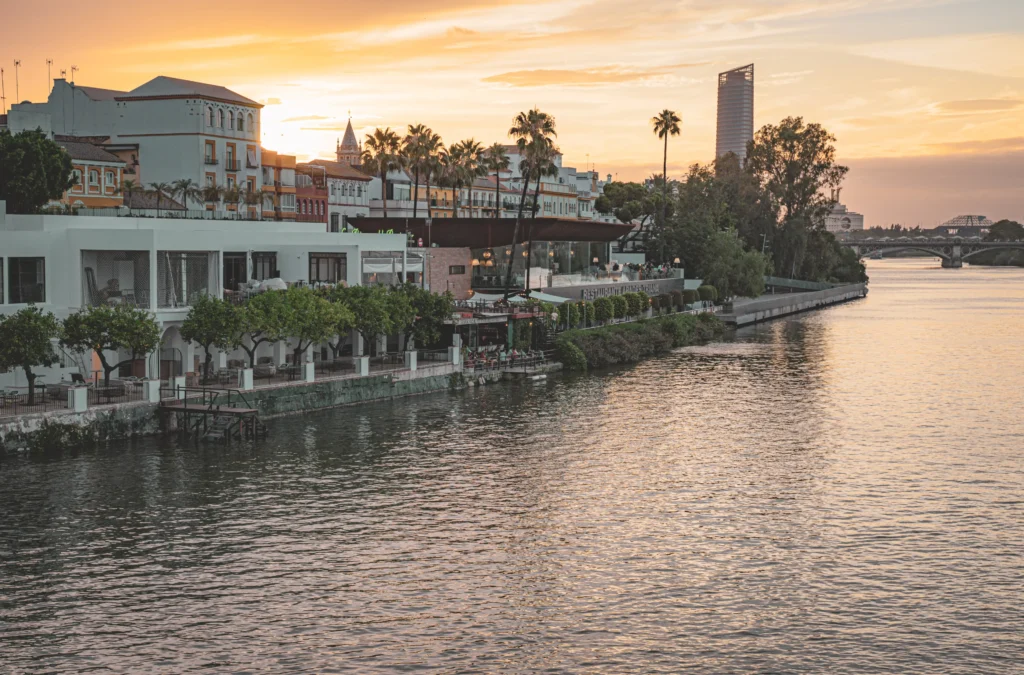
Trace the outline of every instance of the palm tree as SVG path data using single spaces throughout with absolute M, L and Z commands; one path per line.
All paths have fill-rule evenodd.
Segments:
M 129 214 L 132 215 L 132 195 L 141 191 L 141 187 L 133 179 L 124 179 L 117 191 L 118 193 L 126 195 L 128 200 Z
M 367 135 L 361 160 L 364 168 L 372 173 L 380 176 L 382 183 L 382 200 L 384 217 L 387 218 L 387 188 L 388 184 L 387 175 L 390 171 L 401 168 L 401 159 L 399 153 L 401 142 L 399 136 L 389 128 L 384 129 L 376 128 L 373 133 Z
M 418 212 L 418 198 L 419 178 L 425 158 L 424 138 L 433 131 L 422 124 L 408 125 L 408 133 L 403 141 L 402 152 L 408 166 L 413 170 L 414 185 L 413 194 L 413 219 L 417 218 Z
M 244 194 L 244 201 L 247 206 L 253 209 L 260 208 L 260 215 L 262 215 L 262 206 L 264 199 L 264 191 L 259 188 L 250 190 L 246 190 Z
M 160 217 L 160 209 L 164 197 L 169 195 L 172 189 L 169 183 L 163 182 L 153 182 L 149 184 L 151 193 L 155 194 L 157 202 L 157 217 Z
M 474 139 L 470 138 L 461 142 L 462 152 L 459 165 L 460 180 L 467 186 L 467 205 L 469 212 L 469 217 L 473 218 L 472 189 L 476 179 L 486 174 L 486 169 L 483 164 L 483 157 L 484 149 L 481 144 Z
M 512 273 L 512 262 L 515 258 L 515 249 L 519 236 L 519 230 L 533 166 L 532 159 L 533 152 L 527 151 L 546 145 L 553 145 L 556 135 L 554 117 L 535 108 L 527 112 L 521 112 L 514 118 L 512 126 L 509 131 L 509 136 L 515 139 L 520 153 L 524 158 L 520 165 L 523 183 L 521 198 L 518 208 L 511 249 L 512 254 L 506 274 L 505 291 L 505 299 L 509 297 L 511 291 Z
M 657 137 L 664 140 L 663 169 L 662 181 L 663 197 L 661 207 L 661 227 L 663 232 L 665 226 L 668 184 L 667 179 L 667 149 L 669 136 L 678 136 L 681 132 L 680 128 L 681 118 L 673 111 L 666 109 L 651 119 L 653 130 Z M 662 258 L 664 258 L 664 236 L 662 233 L 661 240 Z
M 202 187 L 200 191 L 201 199 L 203 202 L 216 205 L 220 203 L 224 198 L 225 194 L 225 188 L 215 183 Z
M 510 169 L 510 159 L 504 145 L 500 143 L 496 142 L 487 149 L 484 164 L 487 171 L 494 174 L 496 182 L 495 190 L 496 206 L 495 217 L 500 218 L 501 209 L 500 196 L 500 183 L 501 173 Z
M 173 182 L 171 185 L 172 194 L 181 199 L 181 203 L 188 210 L 189 201 L 200 201 L 202 197 L 200 186 L 191 179 L 181 179 Z
M 453 189 L 453 209 L 452 218 L 458 218 L 461 184 L 462 144 L 457 142 L 442 150 L 439 157 L 439 175 L 438 180 L 439 184 Z
M 430 201 L 430 183 L 431 175 L 437 175 L 440 169 L 439 153 L 443 148 L 443 143 L 440 136 L 428 128 L 425 133 L 421 136 L 420 142 L 422 151 L 421 169 L 424 174 L 426 183 L 427 215 L 428 221 L 432 217 Z
M 244 193 L 238 185 L 231 185 L 224 189 L 223 198 L 226 206 L 234 205 L 236 208 L 236 216 L 237 214 L 237 207 L 244 195 Z

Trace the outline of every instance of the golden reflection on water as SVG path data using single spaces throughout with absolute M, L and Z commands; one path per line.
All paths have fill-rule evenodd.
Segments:
M 697 347 L 613 373 L 497 387 L 275 420 L 269 442 L 247 449 L 197 448 L 152 440 L 88 453 L 8 461 L 0 466 L 0 657 L 16 672 L 104 667 L 119 671 L 166 670 L 509 672 L 1012 672 L 1024 650 L 1020 613 L 1024 495 L 1022 400 L 1024 269 L 943 270 L 933 261 L 871 261 L 872 291 L 866 300 L 741 331 L 732 341 Z

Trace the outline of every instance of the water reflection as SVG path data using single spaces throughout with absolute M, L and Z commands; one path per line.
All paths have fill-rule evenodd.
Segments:
M 1019 270 L 930 270 L 928 262 L 874 263 L 868 300 L 743 331 L 731 342 L 694 348 L 615 373 L 499 387 L 275 420 L 270 441 L 249 448 L 195 448 L 152 439 L 93 452 L 5 461 L 0 467 L 0 661 L 15 671 L 142 670 L 425 672 L 869 672 L 1011 672 L 1024 648 L 1020 628 L 1022 510 L 1021 403 L 1023 273 Z

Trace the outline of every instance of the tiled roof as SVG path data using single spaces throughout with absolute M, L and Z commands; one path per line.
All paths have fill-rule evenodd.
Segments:
M 55 142 L 65 149 L 73 160 L 125 164 L 124 161 L 100 147 L 89 143 L 60 140 Z
M 319 166 L 324 167 L 328 176 L 337 178 L 366 181 L 371 181 L 373 178 L 365 174 L 357 169 L 345 164 L 334 161 L 319 159 L 306 163 L 305 166 Z M 300 165 L 296 168 L 300 168 L 304 165 Z
M 113 101 L 116 97 L 125 96 L 128 92 L 105 89 L 95 87 L 79 86 L 75 85 L 75 89 L 81 91 L 89 98 L 94 101 Z
M 125 94 L 118 96 L 119 99 L 155 98 L 170 97 L 191 97 L 212 99 L 237 103 L 253 107 L 263 107 L 262 105 L 221 86 L 185 80 L 163 76 L 159 76 Z

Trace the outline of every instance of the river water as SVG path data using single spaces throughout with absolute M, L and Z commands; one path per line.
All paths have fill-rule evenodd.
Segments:
M 620 372 L 508 385 L 272 420 L 270 440 L 248 448 L 199 447 L 149 439 L 95 451 L 5 460 L 0 466 L 0 672 L 209 672 L 894 673 L 1021 673 L 1024 642 L 1024 269 L 941 270 L 935 260 L 872 261 L 870 297 L 863 301 L 742 331 L 730 342 L 686 349 Z

